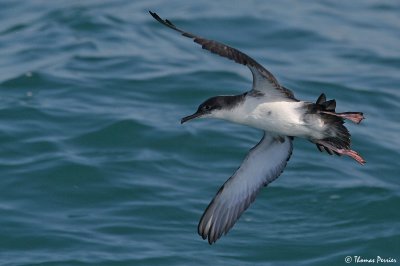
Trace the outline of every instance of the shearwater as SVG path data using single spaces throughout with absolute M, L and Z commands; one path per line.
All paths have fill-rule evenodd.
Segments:
M 344 125 L 345 118 L 357 124 L 364 119 L 362 112 L 352 112 L 336 113 L 336 100 L 327 100 L 325 95 L 321 94 L 315 103 L 297 100 L 290 90 L 279 84 L 276 78 L 267 70 L 252 58 L 236 49 L 216 41 L 207 39 L 179 29 L 170 21 L 161 19 L 156 13 L 149 11 L 152 16 L 160 23 L 176 31 L 200 44 L 202 48 L 246 66 L 250 69 L 253 77 L 252 90 L 239 95 L 229 96 L 216 96 L 208 99 L 202 103 L 194 114 L 184 117 L 180 123 L 184 123 L 195 118 L 214 118 L 221 119 L 263 130 L 265 134 L 258 144 L 252 148 L 237 171 L 229 178 L 219 190 L 201 217 L 198 227 L 198 233 L 211 244 L 215 242 L 230 230 L 241 215 L 255 199 L 262 187 L 266 186 L 278 177 L 283 171 L 291 155 L 293 147 L 292 141 L 295 136 L 307 139 L 316 145 L 320 152 L 324 150 L 330 154 L 343 155 L 349 156 L 362 165 L 366 161 L 356 152 L 350 149 L 350 133 Z

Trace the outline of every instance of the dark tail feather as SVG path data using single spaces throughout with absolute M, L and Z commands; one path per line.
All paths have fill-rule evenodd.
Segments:
M 316 145 L 319 151 L 322 152 L 323 152 L 322 148 L 323 146 L 319 144 L 316 143 Z
M 349 112 L 337 113 L 335 112 L 336 106 L 336 102 L 334 99 L 330 100 L 327 101 L 324 93 L 322 93 L 318 98 L 316 102 L 318 112 L 327 114 L 342 118 L 342 119 L 346 119 L 351 121 L 357 124 L 361 123 L 362 120 L 365 119 L 362 112 Z
M 317 105 L 322 105 L 325 101 L 326 103 L 326 97 L 324 93 L 322 93 L 319 97 L 316 102 Z
M 325 94 L 321 94 L 318 98 L 315 105 L 313 107 L 315 112 L 319 113 L 324 122 L 329 126 L 327 129 L 327 137 L 323 139 L 313 140 L 317 147 L 321 152 L 324 150 L 331 155 L 334 154 L 341 156 L 342 155 L 346 155 L 351 157 L 361 164 L 365 164 L 365 160 L 356 152 L 350 149 L 350 133 L 344 125 L 344 119 L 347 119 L 355 123 L 359 124 L 364 118 L 363 113 L 359 112 L 351 112 L 337 113 L 335 112 L 336 106 L 336 100 L 331 100 L 327 101 Z
M 316 102 L 316 105 L 320 107 L 318 108 L 324 110 L 329 111 L 333 111 L 334 113 L 336 106 L 336 101 L 334 99 L 332 100 L 327 101 L 326 98 L 326 96 L 323 92 L 318 98 Z
M 325 101 L 322 105 L 326 111 L 330 111 L 335 112 L 336 105 L 336 101 L 333 99 L 334 100 Z

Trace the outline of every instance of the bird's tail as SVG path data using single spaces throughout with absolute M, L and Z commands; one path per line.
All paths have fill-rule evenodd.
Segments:
M 344 120 L 347 119 L 355 123 L 359 124 L 364 118 L 363 113 L 359 112 L 353 112 L 337 113 L 335 112 L 336 104 L 336 100 L 326 100 L 325 94 L 321 94 L 313 106 L 315 112 L 319 114 L 322 119 L 328 126 L 326 132 L 327 137 L 323 139 L 313 140 L 317 147 L 321 152 L 324 150 L 330 154 L 343 155 L 347 155 L 351 157 L 361 164 L 365 164 L 365 160 L 356 152 L 350 149 L 351 140 L 350 138 L 351 136 L 348 130 L 344 125 Z

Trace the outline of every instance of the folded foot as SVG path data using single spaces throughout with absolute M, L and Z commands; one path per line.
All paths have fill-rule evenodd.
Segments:
M 316 143 L 318 148 L 321 150 L 319 146 L 319 145 L 324 147 L 328 152 L 328 153 L 333 154 L 328 150 L 332 151 L 338 155 L 346 155 L 352 158 L 358 162 L 359 164 L 364 165 L 366 162 L 357 152 L 350 149 L 345 149 L 337 148 L 334 146 L 324 141 L 319 141 L 317 142 Z

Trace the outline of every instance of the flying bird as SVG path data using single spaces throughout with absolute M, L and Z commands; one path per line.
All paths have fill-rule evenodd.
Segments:
M 294 137 L 304 138 L 315 144 L 320 151 L 325 151 L 330 154 L 347 155 L 361 164 L 365 163 L 364 159 L 355 151 L 350 148 L 350 133 L 344 125 L 346 119 L 358 124 L 364 119 L 363 112 L 336 112 L 336 100 L 327 100 L 323 92 L 314 103 L 296 99 L 292 91 L 279 84 L 276 77 L 255 60 L 244 53 L 234 48 L 216 41 L 207 39 L 179 29 L 169 20 L 160 18 L 156 13 L 148 11 L 157 21 L 189 38 L 211 52 L 248 67 L 252 74 L 253 81 L 251 90 L 239 95 L 212 97 L 201 103 L 194 114 L 182 118 L 181 123 L 198 118 L 214 118 L 221 119 L 263 130 L 264 134 L 259 143 L 251 149 L 240 166 L 232 176 L 224 183 L 206 209 L 202 216 L 198 225 L 198 233 L 204 239 L 208 239 L 209 244 L 215 243 L 221 236 L 230 230 L 242 214 L 255 199 L 260 190 L 276 179 L 283 171 L 292 153 L 293 146 L 292 141 Z

